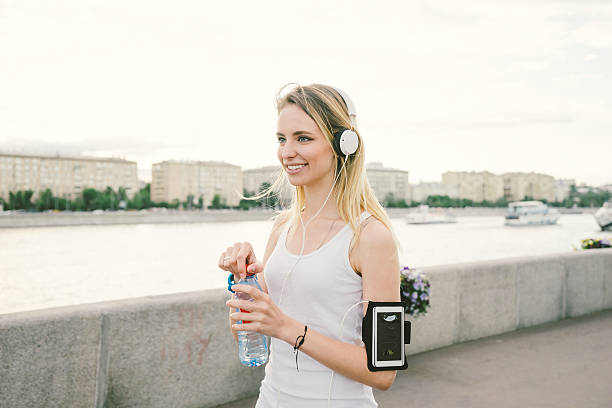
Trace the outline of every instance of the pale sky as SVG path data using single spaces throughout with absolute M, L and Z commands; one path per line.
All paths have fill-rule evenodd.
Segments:
M 344 89 L 354 101 L 368 161 L 382 161 L 385 166 L 408 170 L 411 183 L 440 180 L 443 171 L 535 171 L 594 185 L 612 183 L 612 1 L 497 0 L 493 1 L 270 1 L 258 2 L 115 0 L 14 1 L 0 0 L 0 150 L 114 156 L 137 161 L 143 179 L 153 163 L 167 159 L 221 160 L 249 168 L 277 164 L 275 94 L 287 82 L 330 84 Z

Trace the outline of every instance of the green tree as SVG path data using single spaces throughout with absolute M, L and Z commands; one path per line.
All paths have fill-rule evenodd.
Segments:
M 71 203 L 71 207 L 73 211 L 85 211 L 86 209 L 85 205 L 83 201 L 82 197 L 78 197 Z
M 195 198 L 193 194 L 188 194 L 187 198 L 186 199 L 182 204 L 183 208 L 189 210 L 191 210 L 193 206 L 194 198 Z
M 56 205 L 55 198 L 53 195 L 51 190 L 47 188 L 47 189 L 40 193 L 38 198 L 36 201 L 35 206 L 38 211 L 45 211 L 50 209 Z
M 113 189 L 109 185 L 103 192 L 98 194 L 96 199 L 95 204 L 96 209 L 101 209 L 108 210 L 106 209 L 114 210 L 118 208 L 119 201 L 116 194 Z
M 395 198 L 393 193 L 391 192 L 384 197 L 382 205 L 385 207 L 392 208 L 396 207 L 395 202 Z
M 425 204 L 426 204 L 432 207 L 441 207 L 445 208 L 452 207 L 457 207 L 462 204 L 456 199 L 452 199 L 447 195 L 431 195 L 425 200 Z
M 139 209 L 150 208 L 154 206 L 163 207 L 168 208 L 168 203 L 164 202 L 160 203 L 155 203 L 151 201 L 150 196 L 150 183 L 146 183 L 148 184 L 143 188 L 138 191 L 131 200 L 127 200 L 127 195 L 124 190 L 119 189 L 119 195 L 123 201 L 127 201 L 128 208 L 133 209 Z M 121 195 L 125 193 L 125 196 Z
M 273 192 L 270 193 L 261 198 L 257 200 L 258 206 L 265 208 L 275 208 L 278 206 L 279 202 L 277 195 Z M 271 186 L 271 184 L 267 182 L 263 182 L 260 186 L 258 193 L 258 195 L 268 190 Z
M 219 209 L 221 205 L 221 199 L 219 194 L 215 194 L 212 201 L 210 206 L 209 207 L 209 208 L 214 209 Z
M 502 197 L 497 200 L 496 201 L 494 205 L 496 207 L 507 207 L 508 205 L 508 200 L 504 197 Z
M 409 206 L 404 198 L 400 200 L 396 201 L 397 207 L 400 208 L 408 208 Z
M 128 201 L 128 197 L 127 192 L 125 187 L 119 187 L 117 191 L 117 192 L 116 196 L 119 201 Z
M 9 192 L 9 205 L 10 209 L 15 210 L 24 210 L 29 211 L 35 207 L 31 200 L 33 195 L 33 190 L 27 190 L 25 191 Z
M 256 200 L 242 199 L 241 199 L 239 203 L 239 204 L 238 208 L 242 210 L 248 210 L 253 207 L 255 207 L 259 205 L 257 201 Z M 251 192 L 245 189 L 243 189 L 243 196 L 247 198 L 252 197 L 256 194 L 253 192 Z
M 90 211 L 95 209 L 95 203 L 97 199 L 98 195 L 98 191 L 92 188 L 87 188 L 82 191 L 81 197 L 82 205 L 82 209 L 86 211 Z

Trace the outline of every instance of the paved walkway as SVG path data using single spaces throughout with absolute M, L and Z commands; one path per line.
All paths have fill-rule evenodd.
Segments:
M 409 369 L 399 373 L 393 386 L 386 392 L 375 391 L 375 396 L 381 408 L 393 407 L 445 408 L 449 407 L 490 408 L 516 407 L 593 408 L 612 408 L 612 310 L 543 325 L 447 347 L 429 352 L 408 356 Z M 217 408 L 239 408 L 254 407 L 256 397 L 223 405 Z

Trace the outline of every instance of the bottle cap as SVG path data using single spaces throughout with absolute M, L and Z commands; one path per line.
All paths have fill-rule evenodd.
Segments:
M 249 266 L 253 264 L 246 264 L 246 275 L 248 276 L 252 276 L 256 274 L 257 273 L 251 272 L 249 272 L 248 269 Z

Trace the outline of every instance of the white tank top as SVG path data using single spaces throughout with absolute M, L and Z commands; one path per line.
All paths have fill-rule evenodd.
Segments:
M 311 329 L 331 338 L 352 344 L 361 345 L 361 332 L 364 304 L 355 306 L 345 318 L 341 337 L 340 327 L 343 316 L 349 308 L 362 300 L 362 279 L 353 269 L 349 261 L 349 246 L 354 233 L 347 223 L 338 233 L 314 252 L 303 255 L 288 278 L 280 307 L 283 312 L 292 318 L 307 325 Z M 326 404 L 328 398 L 331 370 L 304 353 L 298 353 L 299 373 L 296 369 L 294 346 L 272 337 L 271 342 L 270 360 L 265 369 L 265 375 L 260 392 L 258 407 L 267 407 L 266 401 L 276 401 L 277 393 L 291 403 L 291 407 L 307 406 L 313 408 L 314 399 Z M 288 252 L 286 241 L 289 226 L 287 224 L 282 230 L 275 247 L 266 264 L 264 274 L 269 295 L 278 306 L 283 281 L 299 256 Z M 332 400 L 347 400 L 346 406 L 357 407 L 377 407 L 372 394 L 372 388 L 335 372 L 333 381 Z M 361 221 L 372 214 L 363 211 Z

